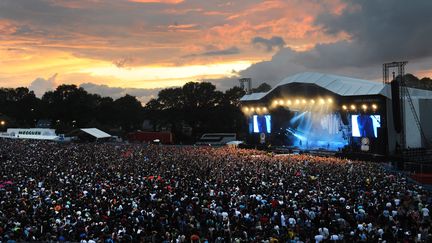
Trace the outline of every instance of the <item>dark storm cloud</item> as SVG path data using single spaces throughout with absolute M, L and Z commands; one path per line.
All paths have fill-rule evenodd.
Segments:
M 240 49 L 236 47 L 232 47 L 225 49 L 221 50 L 217 50 L 205 52 L 200 55 L 204 56 L 214 56 L 229 55 L 233 55 L 238 54 L 240 53 Z
M 286 43 L 285 42 L 282 37 L 276 36 L 271 37 L 273 38 L 268 39 L 261 37 L 257 36 L 259 37 L 254 37 L 251 42 L 255 45 L 260 46 L 265 48 L 265 50 L 269 52 L 274 50 L 275 49 L 279 49 L 285 46 Z
M 76 14 L 72 9 L 65 8 L 58 6 L 50 5 L 48 1 L 38 1 L 16 0 L 2 0 L 0 3 L 0 15 L 2 18 L 19 21 L 26 21 L 33 24 L 56 25 L 70 23 L 71 18 Z
M 245 77 L 249 77 L 253 78 L 254 84 L 258 84 L 264 82 L 270 83 L 272 86 L 287 76 L 294 73 L 304 71 L 307 69 L 302 65 L 296 62 L 296 58 L 298 57 L 298 53 L 291 49 L 287 47 L 281 49 L 273 56 L 271 60 L 267 61 L 260 62 L 253 65 L 247 69 L 240 72 L 240 76 Z
M 271 80 L 270 83 L 275 84 L 287 76 L 298 72 L 309 71 L 318 71 L 379 80 L 382 63 L 393 61 L 408 60 L 412 65 L 408 67 L 408 71 L 416 72 L 431 66 L 432 50 L 431 46 L 432 38 L 432 15 L 432 1 L 414 1 L 396 0 L 362 1 L 346 0 L 347 8 L 339 15 L 329 14 L 321 15 L 316 19 L 315 24 L 322 27 L 326 33 L 333 35 L 344 33 L 349 35 L 350 39 L 328 44 L 319 44 L 310 50 L 302 52 L 298 52 L 286 47 L 279 50 L 270 61 L 258 62 L 240 73 L 241 76 L 253 77 L 258 80 Z
M 212 50 L 196 54 L 194 54 L 183 56 L 186 58 L 190 57 L 209 56 L 220 56 L 235 55 L 240 53 L 241 52 L 239 48 L 234 46 L 226 49 L 216 50 Z
M 325 31 L 330 34 L 347 33 L 351 36 L 352 40 L 347 43 L 338 43 L 320 46 L 314 50 L 320 58 L 313 58 L 307 54 L 304 61 L 314 66 L 325 64 L 333 64 L 334 68 L 340 65 L 361 65 L 380 64 L 384 62 L 396 60 L 411 60 L 428 57 L 432 55 L 432 49 L 430 44 L 432 39 L 432 16 L 431 12 L 432 8 L 432 1 L 426 0 L 425 1 L 417 0 L 412 1 L 398 0 L 361 1 L 345 0 L 349 7 L 340 15 L 332 15 L 328 14 L 319 16 L 316 20 L 316 24 L 323 26 Z M 339 58 L 332 57 L 335 54 L 339 55 Z M 331 62 L 326 61 L 331 58 Z

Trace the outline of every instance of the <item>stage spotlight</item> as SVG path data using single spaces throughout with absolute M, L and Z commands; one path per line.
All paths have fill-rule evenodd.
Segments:
M 287 100 L 287 104 L 290 105 L 292 104 L 291 100 Z
M 343 110 L 347 110 L 348 109 L 346 105 L 343 105 L 342 108 Z
M 333 104 L 333 99 L 332 98 L 328 98 L 327 101 L 327 102 L 331 104 L 332 102 Z
M 251 112 L 254 112 L 256 110 L 254 109 L 256 108 L 252 107 L 250 108 Z
M 313 99 L 309 102 L 311 102 L 311 104 L 315 104 L 315 100 Z
M 350 106 L 351 110 L 356 110 L 356 106 L 354 105 L 352 105 Z
M 295 99 L 297 100 L 295 101 L 297 105 L 300 104 L 300 100 L 299 99 Z
M 302 103 L 305 104 L 307 103 L 305 99 L 302 99 Z
M 277 106 L 278 105 L 278 101 L 276 100 L 274 100 L 273 103 L 274 106 Z
M 367 110 L 367 105 L 365 104 L 363 104 L 362 107 L 363 110 Z
M 324 104 L 325 102 L 325 100 L 321 98 L 320 100 L 320 104 Z
M 376 104 L 372 104 L 373 111 L 374 110 L 378 109 L 377 108 L 377 105 Z
M 244 109 L 245 112 L 248 112 L 250 110 L 248 109 L 250 108 L 246 107 Z
M 282 105 L 284 104 L 284 101 L 283 100 L 279 100 L 279 104 Z
M 257 112 L 260 112 L 262 110 L 260 109 L 262 108 L 258 107 L 256 108 Z
M 263 111 L 266 112 L 267 112 L 267 108 L 265 107 L 263 107 Z

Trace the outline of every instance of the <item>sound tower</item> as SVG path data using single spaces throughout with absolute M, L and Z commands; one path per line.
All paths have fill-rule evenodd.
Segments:
M 345 125 L 349 125 L 349 122 L 348 117 L 346 112 L 341 112 L 341 119 L 343 124 Z
M 387 145 L 386 147 L 387 136 L 386 129 L 383 127 L 378 127 L 377 130 L 377 137 L 375 141 L 375 153 L 380 154 L 386 154 L 387 152 Z
M 397 78 L 391 82 L 392 106 L 393 114 L 393 121 L 396 132 L 401 133 L 402 129 L 402 122 L 401 111 L 400 92 L 400 82 Z

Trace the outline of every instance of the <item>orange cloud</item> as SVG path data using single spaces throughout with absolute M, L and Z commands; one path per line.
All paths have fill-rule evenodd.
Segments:
M 201 12 L 204 10 L 201 8 L 188 8 L 184 9 L 172 8 L 173 9 L 169 9 L 163 10 L 163 13 L 177 15 L 182 15 L 191 13 L 196 12 Z
M 268 0 L 259 3 L 246 6 L 242 11 L 233 11 L 225 18 L 226 22 L 222 25 L 213 26 L 207 31 L 204 40 L 209 43 L 215 43 L 227 45 L 231 43 L 238 46 L 244 46 L 246 41 L 250 41 L 253 38 L 259 36 L 266 38 L 270 38 L 273 36 L 283 37 L 288 46 L 296 50 L 305 50 L 313 48 L 317 44 L 330 43 L 344 39 L 348 39 L 346 35 L 330 36 L 324 33 L 321 27 L 315 24 L 316 16 L 324 12 L 339 13 L 346 7 L 338 0 L 327 0 L 322 2 L 308 1 L 301 1 L 300 3 L 296 1 Z
M 1 20 L 0 18 L 0 34 L 5 35 L 10 35 L 16 32 L 17 30 L 17 26 L 10 22 L 5 20 Z
M 203 13 L 205 14 L 203 15 L 214 16 L 219 16 L 217 15 L 222 16 L 228 15 L 228 13 L 220 11 L 207 11 Z
M 242 17 L 248 16 L 259 13 L 260 12 L 267 12 L 273 9 L 279 9 L 285 5 L 287 4 L 282 1 L 276 0 L 268 0 L 255 5 L 254 5 L 248 9 L 245 10 L 240 13 L 237 13 L 228 17 L 227 19 L 229 20 L 233 20 Z
M 185 0 L 128 0 L 129 2 L 142 3 L 155 3 L 172 4 L 178 4 L 183 2 Z
M 51 5 L 64 7 L 64 8 L 77 9 L 83 9 L 91 6 L 97 4 L 101 3 L 101 0 L 88 0 L 84 1 L 78 0 L 49 0 L 49 2 Z
M 199 26 L 196 24 L 173 24 L 168 26 L 168 29 L 174 31 L 186 31 L 191 32 L 198 31 L 197 27 Z

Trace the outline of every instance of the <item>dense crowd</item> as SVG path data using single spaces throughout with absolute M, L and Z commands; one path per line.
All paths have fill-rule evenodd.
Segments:
M 431 242 L 430 193 L 417 184 L 409 183 L 404 176 L 386 171 L 379 164 L 305 155 L 273 156 L 260 151 L 225 148 L 114 144 L 69 144 L 16 140 L 0 140 L 0 242 L 28 241 L 135 242 L 371 242 Z

